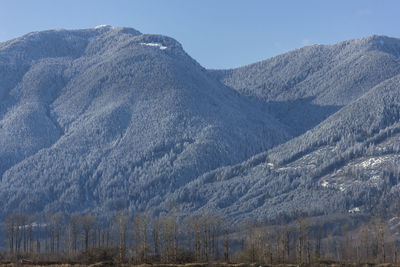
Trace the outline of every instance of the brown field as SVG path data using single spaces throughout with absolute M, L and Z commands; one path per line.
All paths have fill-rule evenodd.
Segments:
M 100 262 L 93 264 L 64 264 L 44 263 L 32 264 L 10 263 L 1 263 L 0 266 L 17 267 L 22 266 L 31 267 L 35 266 L 58 267 L 105 267 L 110 266 L 133 267 L 309 267 L 374 267 L 400 267 L 400 264 L 396 264 L 386 263 L 382 264 L 364 263 L 348 263 L 326 262 L 322 262 L 310 264 L 302 264 L 298 265 L 294 264 L 286 264 L 266 265 L 262 265 L 254 263 L 198 263 L 176 264 L 142 264 L 138 265 L 132 264 L 121 264 L 110 262 Z

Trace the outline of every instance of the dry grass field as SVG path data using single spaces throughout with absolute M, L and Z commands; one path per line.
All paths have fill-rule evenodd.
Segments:
M 105 267 L 110 266 L 133 267 L 309 267 L 374 267 L 400 267 L 400 264 L 396 264 L 386 263 L 382 264 L 364 263 L 348 263 L 326 262 L 322 262 L 310 264 L 286 264 L 266 265 L 262 265 L 254 263 L 217 263 L 219 262 L 211 263 L 198 263 L 176 264 L 142 264 L 138 265 L 125 263 L 126 264 L 121 264 L 110 262 L 101 262 L 93 264 L 57 264 L 47 263 L 33 264 L 11 263 L 1 263 L 0 266 L 15 267 L 23 266 L 30 267 L 46 266 L 47 267 Z

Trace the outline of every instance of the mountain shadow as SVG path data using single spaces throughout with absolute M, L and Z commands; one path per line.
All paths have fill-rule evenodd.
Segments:
M 314 104 L 313 101 L 316 97 L 307 97 L 294 100 L 284 101 L 273 101 L 266 103 L 267 107 L 268 113 L 273 115 L 277 120 L 283 124 L 287 125 L 290 130 L 291 136 L 298 136 L 313 128 L 331 115 L 339 110 L 344 106 L 336 105 L 324 105 Z

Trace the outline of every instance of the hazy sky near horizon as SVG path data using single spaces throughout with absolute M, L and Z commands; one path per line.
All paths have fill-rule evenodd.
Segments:
M 163 34 L 177 39 L 188 53 L 206 68 L 232 68 L 255 62 L 310 44 L 329 44 L 349 39 L 358 38 L 374 34 L 385 35 L 400 38 L 400 0 L 337 0 L 333 1 L 315 0 L 198 0 L 85 0 L 0 0 L 0 41 L 5 41 L 29 32 L 59 28 L 71 29 L 90 28 L 102 24 L 132 27 L 144 33 Z

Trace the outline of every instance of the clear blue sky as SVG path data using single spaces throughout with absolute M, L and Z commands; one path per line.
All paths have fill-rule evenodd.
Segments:
M 231 68 L 255 62 L 306 45 L 315 43 L 326 44 L 376 34 L 400 37 L 400 0 L 320 0 L 316 1 L 300 0 L 185 0 L 74 0 L 0 0 L 0 41 L 8 40 L 32 31 L 60 28 L 71 29 L 90 28 L 100 24 L 132 27 L 144 33 L 156 33 L 170 36 L 178 40 L 190 55 L 206 68 Z

